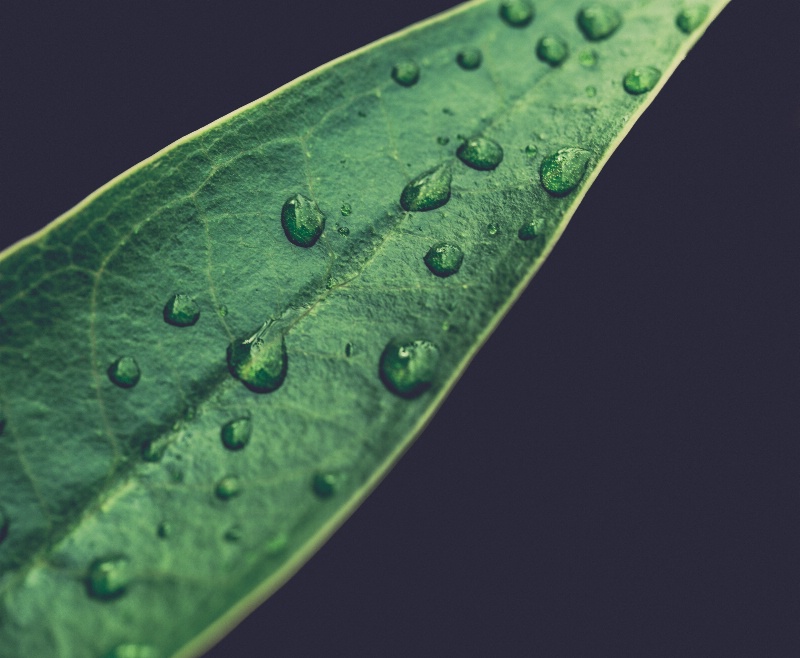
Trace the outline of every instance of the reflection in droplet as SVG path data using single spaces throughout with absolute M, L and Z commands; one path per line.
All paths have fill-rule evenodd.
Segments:
M 524 27 L 531 23 L 534 17 L 535 12 L 533 4 L 528 0 L 503 0 L 500 7 L 500 16 L 507 24 L 513 27 Z
M 124 594 L 131 581 L 130 564 L 129 559 L 121 555 L 97 560 L 90 565 L 86 580 L 88 594 L 93 598 L 104 600 L 116 599 Z
M 332 497 L 336 490 L 337 477 L 333 473 L 323 472 L 315 473 L 312 479 L 312 489 L 317 497 L 324 499 Z
M 325 224 L 325 217 L 315 202 L 300 194 L 295 194 L 286 201 L 283 206 L 281 216 L 284 231 L 289 241 L 298 246 L 308 248 L 314 245 L 324 230 Z
M 627 72 L 623 80 L 623 87 L 629 94 L 638 95 L 651 91 L 657 84 L 661 76 L 660 70 L 651 66 L 645 66 L 632 69 Z
M 163 315 L 165 322 L 177 327 L 187 327 L 195 324 L 199 318 L 200 314 L 200 310 L 196 302 L 189 295 L 183 294 L 174 294 L 167 302 L 163 310 Z
M 247 446 L 250 440 L 252 431 L 252 423 L 250 417 L 240 417 L 224 424 L 221 429 L 221 439 L 224 446 L 231 451 L 237 451 L 242 449 Z
M 706 19 L 709 12 L 709 8 L 706 4 L 696 5 L 697 6 L 683 8 L 678 14 L 676 18 L 676 24 L 679 29 L 686 34 L 689 34 L 699 27 Z
M 400 85 L 406 87 L 412 86 L 418 82 L 420 75 L 420 68 L 413 60 L 404 60 L 395 64 L 391 73 L 392 78 Z
M 445 163 L 422 174 L 409 182 L 401 193 L 400 202 L 401 207 L 407 211 L 429 211 L 445 205 L 450 200 L 452 175 L 449 164 Z
M 609 37 L 620 27 L 622 20 L 621 16 L 617 10 L 607 5 L 598 3 L 583 8 L 578 12 L 577 19 L 577 23 L 587 40 L 596 41 L 605 39 Z
M 230 372 L 248 388 L 257 393 L 267 393 L 278 389 L 284 382 L 288 368 L 288 358 L 283 334 L 271 330 L 271 324 L 266 322 L 251 337 L 232 342 L 228 348 L 227 355 Z
M 543 186 L 548 192 L 555 196 L 564 196 L 576 188 L 584 177 L 591 153 L 583 149 L 575 147 L 568 147 L 561 149 L 545 158 L 540 167 L 540 179 Z
M 503 161 L 503 149 L 498 143 L 490 139 L 482 137 L 473 137 L 463 142 L 457 150 L 456 155 L 462 162 L 474 169 L 485 171 L 494 169 Z
M 219 480 L 215 487 L 215 494 L 220 500 L 227 501 L 240 495 L 242 491 L 242 488 L 239 479 L 235 476 L 227 476 Z
M 544 36 L 537 42 L 536 53 L 538 58 L 553 67 L 559 66 L 565 61 L 569 53 L 567 43 L 559 37 L 555 36 Z
M 460 67 L 466 70 L 474 70 L 480 67 L 482 60 L 482 53 L 480 49 L 475 47 L 468 47 L 463 49 L 457 54 L 456 59 L 457 62 Z
M 538 219 L 531 219 L 522 225 L 518 231 L 518 235 L 519 239 L 526 241 L 532 240 L 538 237 L 542 234 L 542 221 Z
M 119 358 L 110 365 L 107 372 L 111 382 L 122 388 L 132 388 L 139 382 L 141 374 L 139 367 L 136 361 L 133 357 L 124 356 Z
M 426 340 L 405 340 L 393 339 L 386 346 L 381 356 L 379 364 L 379 374 L 385 386 L 392 392 L 401 397 L 409 399 L 417 397 L 429 389 L 435 376 L 439 358 L 439 350 L 434 344 Z
M 429 270 L 435 275 L 439 277 L 448 277 L 458 272 L 462 264 L 464 256 L 463 252 L 456 244 L 442 242 L 434 245 L 427 252 L 423 259 Z

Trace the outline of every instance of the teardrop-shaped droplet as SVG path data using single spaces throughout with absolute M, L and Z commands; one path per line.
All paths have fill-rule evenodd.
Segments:
M 139 367 L 135 359 L 132 357 L 125 356 L 117 359 L 109 367 L 107 373 L 111 382 L 122 388 L 132 388 L 139 382 L 141 374 Z
M 104 658 L 158 658 L 158 653 L 155 648 L 147 645 L 131 644 L 121 644 L 105 655 Z
M 219 480 L 215 486 L 215 494 L 220 500 L 227 501 L 240 495 L 242 491 L 241 483 L 236 476 L 227 476 Z
M 556 36 L 544 36 L 538 42 L 536 48 L 537 58 L 553 67 L 558 66 L 564 62 L 569 54 L 568 45 L 564 40 Z
M 424 261 L 430 271 L 435 275 L 441 277 L 448 277 L 458 272 L 462 264 L 464 256 L 463 251 L 456 245 L 449 243 L 442 242 L 432 246 L 424 257 Z
M 661 76 L 660 70 L 651 66 L 639 67 L 629 70 L 624 77 L 623 82 L 623 87 L 629 94 L 636 95 L 645 93 L 653 89 L 658 82 Z
M 503 0 L 500 7 L 500 16 L 507 24 L 513 27 L 524 27 L 531 23 L 535 14 L 534 5 L 528 0 Z
M 288 359 L 283 333 L 272 331 L 270 323 L 264 323 L 261 328 L 248 338 L 232 342 L 228 348 L 227 355 L 230 372 L 248 388 L 257 393 L 266 393 L 274 391 L 283 384 L 288 370 Z
M 439 350 L 434 344 L 426 340 L 405 340 L 393 339 L 386 346 L 381 356 L 379 364 L 379 374 L 385 386 L 392 392 L 401 397 L 409 399 L 416 398 L 430 388 L 436 374 L 439 358 Z
M 450 200 L 452 175 L 450 165 L 445 163 L 420 175 L 408 183 L 401 193 L 400 202 L 403 209 L 407 211 L 429 211 L 445 205 Z
M 538 219 L 531 219 L 521 226 L 518 232 L 519 239 L 526 241 L 533 240 L 542 234 L 542 222 Z
M 605 4 L 593 4 L 580 10 L 577 15 L 577 23 L 586 38 L 591 41 L 597 41 L 605 39 L 609 37 L 620 27 L 622 20 L 621 16 L 617 10 Z
M 250 440 L 252 431 L 252 423 L 250 417 L 240 417 L 224 424 L 221 429 L 221 439 L 224 446 L 228 449 L 234 451 L 240 450 L 247 446 Z
M 461 68 L 467 70 L 474 70 L 480 67 L 482 60 L 482 51 L 476 47 L 468 47 L 460 50 L 456 57 L 456 61 Z
M 295 194 L 286 201 L 283 206 L 281 216 L 284 231 L 289 241 L 298 246 L 308 248 L 315 244 L 323 231 L 325 226 L 325 217 L 315 202 L 300 194 Z
M 583 149 L 575 147 L 568 147 L 561 149 L 545 158 L 540 167 L 540 179 L 543 186 L 549 193 L 555 196 L 563 196 L 574 190 L 584 177 L 591 153 Z
M 115 556 L 96 560 L 90 565 L 86 580 L 88 594 L 93 598 L 104 600 L 116 599 L 124 594 L 131 581 L 130 562 L 125 556 Z
M 336 487 L 338 478 L 335 474 L 327 472 L 319 472 L 314 475 L 312 479 L 312 489 L 316 496 L 322 499 L 326 499 L 332 497 L 336 491 Z
M 8 535 L 9 524 L 10 522 L 9 518 L 3 507 L 0 507 L 0 545 L 5 540 Z
M 475 169 L 485 171 L 494 169 L 503 161 L 503 149 L 497 142 L 483 137 L 473 137 L 462 143 L 457 150 L 456 155 L 463 163 Z
M 200 314 L 200 310 L 197 304 L 189 295 L 183 294 L 174 294 L 167 302 L 164 308 L 163 313 L 164 320 L 169 324 L 178 327 L 185 327 L 193 325 L 198 321 Z
M 709 12 L 709 7 L 704 4 L 683 8 L 678 14 L 676 18 L 676 24 L 679 29 L 686 34 L 690 34 L 706 20 Z
M 402 86 L 407 87 L 412 86 L 418 82 L 420 75 L 420 67 L 412 60 L 402 60 L 394 65 L 392 69 L 391 75 L 395 82 Z

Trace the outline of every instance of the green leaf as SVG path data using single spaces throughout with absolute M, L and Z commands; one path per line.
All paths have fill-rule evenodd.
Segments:
M 575 24 L 578 3 L 539 3 L 532 24 L 513 28 L 501 21 L 497 4 L 479 1 L 321 70 L 173 146 L 110 184 L 37 237 L 4 254 L 0 269 L 3 411 L 1 500 L 9 525 L 2 547 L 2 644 L 23 655 L 101 655 L 120 644 L 142 644 L 168 656 L 222 617 L 195 646 L 201 646 L 284 579 L 357 503 L 408 443 L 552 246 L 599 167 L 655 91 L 631 95 L 622 83 L 635 67 L 658 67 L 662 83 L 702 28 L 687 37 L 675 27 L 677 4 L 619 3 L 624 24 L 605 41 L 587 43 Z M 318 242 L 292 238 L 281 209 L 298 194 L 319 208 L 327 221 Z M 504 160 L 495 168 L 469 166 L 455 155 L 463 141 L 482 136 L 502 146 Z M 452 243 L 465 255 L 457 273 L 435 277 L 425 259 L 432 246 Z M 550 32 L 566 41 L 571 55 L 557 67 L 535 57 L 536 38 Z M 247 445 L 236 451 L 225 449 L 230 423 L 245 419 L 251 424 Z M 392 66 L 418 60 L 420 79 L 409 86 L 392 81 Z M 456 44 L 482 48 L 482 64 L 476 68 L 458 67 Z M 242 344 L 269 358 L 238 367 Z M 200 316 L 181 308 L 175 323 L 175 294 L 198 305 Z M 267 372 L 267 382 L 244 386 L 258 372 Z

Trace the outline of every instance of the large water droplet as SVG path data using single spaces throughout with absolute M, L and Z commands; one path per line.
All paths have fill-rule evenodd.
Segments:
M 705 21 L 709 13 L 709 9 L 707 5 L 702 4 L 696 6 L 683 8 L 678 14 L 676 18 L 676 24 L 679 29 L 686 34 L 690 34 Z
M 568 147 L 561 149 L 545 158 L 540 167 L 540 179 L 543 186 L 550 194 L 557 196 L 563 196 L 575 189 L 584 177 L 591 153 L 583 149 L 575 147 Z
M 187 327 L 195 324 L 200 316 L 200 310 L 197 304 L 189 295 L 183 294 L 174 294 L 167 302 L 163 311 L 163 315 L 165 322 L 177 327 Z
M 623 88 L 630 94 L 637 95 L 645 93 L 653 89 L 658 82 L 661 76 L 660 70 L 654 67 L 648 66 L 644 67 L 640 67 L 629 70 L 624 77 L 623 82 Z
M 577 23 L 587 40 L 596 41 L 601 40 L 609 37 L 618 29 L 622 21 L 621 15 L 615 9 L 604 4 L 594 4 L 580 10 L 577 15 Z
M 409 399 L 417 397 L 429 389 L 435 376 L 439 358 L 438 348 L 432 343 L 426 340 L 405 340 L 393 339 L 386 346 L 380 358 L 379 367 L 379 374 L 385 386 L 392 392 L 401 397 Z
M 554 67 L 558 66 L 566 60 L 569 52 L 567 42 L 556 36 L 544 36 L 537 42 L 536 53 L 538 58 L 542 61 Z
M 457 245 L 442 242 L 432 246 L 424 257 L 424 261 L 430 271 L 435 275 L 441 277 L 447 277 L 457 273 L 462 265 L 464 255 L 462 250 Z
M 438 208 L 446 204 L 450 200 L 452 175 L 449 164 L 445 163 L 420 175 L 408 183 L 401 193 L 400 202 L 403 209 L 407 211 L 426 211 Z
M 524 27 L 531 23 L 534 17 L 535 12 L 533 4 L 528 0 L 503 0 L 500 7 L 500 17 L 509 25 L 515 27 Z
M 316 496 L 322 499 L 326 499 L 332 497 L 336 491 L 336 487 L 338 478 L 335 474 L 327 472 L 319 472 L 314 475 L 312 479 L 312 489 Z
M 325 217 L 315 202 L 300 194 L 295 194 L 284 203 L 281 214 L 282 224 L 287 238 L 295 245 L 306 248 L 313 246 L 317 241 L 325 226 Z
M 131 580 L 129 559 L 121 555 L 97 560 L 90 565 L 86 580 L 88 594 L 95 599 L 110 600 L 123 596 Z
M 10 521 L 7 514 L 4 509 L 0 506 L 0 545 L 4 541 L 8 534 L 8 530 Z
M 391 76 L 400 86 L 408 87 L 412 86 L 418 82 L 420 75 L 420 68 L 413 60 L 403 60 L 396 63 L 392 69 Z
M 104 656 L 104 658 L 158 658 L 158 653 L 153 647 L 145 645 L 133 644 L 123 644 L 116 647 Z
M 497 142 L 483 137 L 473 137 L 462 143 L 457 150 L 456 155 L 463 163 L 477 170 L 493 170 L 503 161 L 503 149 Z
M 479 48 L 473 47 L 468 47 L 463 49 L 457 54 L 456 59 L 457 62 L 460 67 L 466 70 L 474 70 L 480 67 L 482 60 L 482 52 Z
M 121 388 L 132 388 L 139 382 L 141 374 L 138 364 L 133 357 L 126 356 L 118 359 L 111 364 L 107 371 L 110 381 Z
M 229 368 L 233 376 L 241 381 L 249 389 L 258 393 L 267 393 L 275 390 L 283 384 L 288 370 L 288 359 L 283 334 L 272 330 L 270 323 L 264 323 L 261 328 L 248 338 L 231 343 L 228 348 L 227 355 Z
M 542 234 L 542 222 L 538 219 L 531 219 L 521 226 L 518 232 L 519 239 L 526 241 L 535 239 Z
M 224 476 L 215 486 L 215 494 L 220 500 L 227 501 L 240 495 L 242 491 L 242 488 L 239 479 L 235 476 Z
M 224 424 L 221 429 L 221 439 L 224 446 L 230 450 L 235 451 L 240 450 L 247 446 L 250 440 L 252 431 L 252 423 L 250 417 L 240 417 Z

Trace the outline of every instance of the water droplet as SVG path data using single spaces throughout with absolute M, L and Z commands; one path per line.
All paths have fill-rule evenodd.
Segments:
M 443 136 L 439 136 L 441 137 L 437 137 L 437 143 L 442 146 L 446 146 L 450 141 L 449 137 Z
M 503 0 L 500 7 L 500 17 L 509 25 L 515 27 L 524 27 L 531 23 L 534 17 L 534 7 L 529 0 Z
M 475 169 L 485 171 L 494 169 L 503 161 L 503 149 L 497 142 L 483 137 L 474 137 L 467 140 L 460 145 L 456 153 L 457 157 L 465 164 Z
M 104 658 L 158 658 L 158 653 L 153 647 L 145 645 L 131 644 L 123 644 L 116 647 L 104 656 Z
M 132 388 L 139 382 L 141 374 L 139 367 L 134 358 L 125 356 L 118 359 L 109 366 L 107 373 L 111 382 L 122 388 Z
M 482 60 L 482 53 L 480 49 L 475 47 L 468 47 L 463 49 L 457 54 L 456 59 L 457 62 L 460 67 L 466 70 L 474 70 L 480 67 Z
M 430 388 L 436 373 L 439 359 L 439 352 L 437 347 L 432 343 L 426 340 L 403 340 L 393 339 L 386 346 L 380 358 L 379 367 L 379 374 L 385 386 L 392 392 L 401 397 L 409 399 L 416 398 Z
M 623 81 L 623 87 L 629 94 L 638 95 L 645 93 L 653 89 L 658 82 L 661 76 L 660 70 L 654 67 L 648 66 L 644 67 L 639 67 L 632 69 L 625 74 Z
M 221 429 L 221 439 L 224 446 L 230 450 L 235 451 L 240 450 L 247 446 L 250 440 L 252 431 L 252 423 L 250 417 L 240 417 L 224 424 Z
M 420 68 L 413 60 L 404 60 L 395 64 L 391 73 L 392 78 L 400 85 L 406 87 L 412 86 L 418 82 L 420 75 Z
M 348 216 L 351 214 L 352 210 L 352 206 L 348 203 L 344 203 L 341 207 L 341 215 L 344 216 Z
M 531 158 L 535 157 L 538 152 L 538 148 L 535 144 L 530 144 L 525 147 L 524 151 L 526 155 L 530 158 Z
M 223 304 L 219 306 L 217 311 L 219 316 L 221 317 L 225 317 L 227 316 L 229 311 L 227 306 Z
M 542 221 L 538 219 L 531 219 L 521 226 L 518 232 L 519 239 L 526 241 L 533 240 L 542 234 Z
M 93 598 L 104 600 L 112 600 L 123 595 L 131 581 L 130 566 L 129 560 L 123 556 L 114 556 L 108 558 L 95 560 L 90 566 L 86 580 L 88 594 Z
M 348 358 L 352 356 L 354 349 L 353 344 L 348 342 L 345 347 L 345 354 Z
M 462 264 L 464 255 L 461 249 L 456 245 L 442 242 L 432 246 L 424 257 L 424 261 L 430 271 L 435 275 L 441 277 L 448 277 L 458 272 Z
M 578 58 L 581 65 L 586 68 L 594 68 L 597 64 L 599 60 L 599 56 L 597 52 L 591 49 L 583 49 L 579 54 Z
M 537 57 L 542 61 L 554 67 L 558 66 L 564 62 L 568 55 L 568 47 L 566 42 L 562 39 L 556 36 L 544 36 L 537 42 L 536 53 Z
M 215 485 L 215 494 L 220 500 L 227 501 L 240 495 L 242 491 L 241 485 L 239 479 L 234 476 L 225 476 Z
M 237 526 L 233 526 L 224 533 L 223 538 L 227 541 L 233 543 L 240 541 L 242 539 L 243 535 L 241 528 Z
M 282 224 L 287 238 L 294 244 L 301 247 L 308 248 L 314 245 L 320 236 L 325 226 L 325 217 L 315 202 L 300 194 L 295 194 L 284 203 L 281 214 Z
M 197 322 L 200 315 L 200 310 L 197 304 L 189 295 L 183 294 L 174 294 L 167 302 L 163 311 L 163 315 L 165 322 L 174 326 L 181 327 L 185 327 L 193 325 Z
M 260 329 L 248 338 L 233 342 L 229 345 L 227 353 L 229 368 L 233 376 L 241 381 L 250 390 L 257 393 L 267 393 L 275 390 L 283 384 L 288 370 L 288 358 L 283 335 L 270 330 L 271 325 L 265 322 Z
M 171 533 L 171 527 L 169 523 L 165 521 L 161 521 L 158 525 L 156 530 L 158 538 L 166 539 Z
M 409 182 L 401 193 L 400 202 L 403 209 L 407 211 L 427 211 L 441 207 L 449 201 L 451 193 L 451 184 L 452 176 L 449 164 L 443 164 L 422 174 Z
M 8 530 L 10 521 L 7 514 L 4 509 L 0 506 L 0 545 L 4 541 L 8 534 Z
M 587 86 L 585 89 L 586 96 L 592 98 L 590 97 L 595 97 L 597 92 L 596 88 L 593 86 Z
M 338 479 L 334 473 L 321 472 L 314 475 L 312 479 L 312 488 L 316 496 L 322 499 L 326 499 L 332 497 L 336 490 L 336 485 Z
M 705 21 L 709 12 L 709 7 L 703 4 L 692 7 L 683 8 L 678 14 L 676 18 L 676 24 L 679 29 L 686 34 L 690 34 Z
M 619 27 L 622 21 L 621 15 L 613 8 L 604 4 L 594 4 L 580 10 L 577 15 L 577 23 L 586 38 L 591 41 L 597 41 L 605 39 L 611 36 Z
M 350 231 L 349 227 L 341 226 L 337 228 L 337 231 L 341 236 L 346 237 L 350 235 Z
M 494 236 L 498 234 L 499 230 L 499 224 L 495 222 L 491 222 L 486 226 L 487 231 L 490 236 Z
M 158 437 L 154 439 L 148 439 L 143 442 L 141 446 L 141 454 L 143 459 L 148 462 L 158 462 L 162 459 L 169 444 L 167 437 Z
M 588 151 L 573 146 L 561 149 L 545 158 L 540 167 L 540 179 L 543 186 L 548 192 L 555 196 L 564 196 L 576 188 L 583 178 L 591 155 Z

